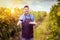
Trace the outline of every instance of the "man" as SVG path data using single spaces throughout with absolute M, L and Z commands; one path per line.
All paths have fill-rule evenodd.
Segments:
M 18 26 L 21 22 L 22 24 L 22 36 L 21 40 L 33 40 L 33 28 L 34 22 L 33 24 L 34 20 L 34 16 L 29 13 L 29 6 L 25 5 L 27 6 L 24 6 L 24 14 L 20 16 L 19 20 L 17 24 Z

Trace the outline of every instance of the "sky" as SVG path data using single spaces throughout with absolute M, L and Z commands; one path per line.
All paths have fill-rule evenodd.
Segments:
M 0 0 L 0 7 L 5 7 L 12 8 L 19 7 L 17 8 L 22 8 L 26 5 L 29 5 L 30 9 L 34 10 L 35 11 L 44 11 L 49 12 L 51 7 L 52 7 L 52 4 L 53 6 L 56 2 L 56 0 Z

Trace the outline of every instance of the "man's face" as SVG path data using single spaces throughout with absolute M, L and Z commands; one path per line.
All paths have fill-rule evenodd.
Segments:
M 27 7 L 24 8 L 24 13 L 27 14 L 29 13 L 29 8 Z

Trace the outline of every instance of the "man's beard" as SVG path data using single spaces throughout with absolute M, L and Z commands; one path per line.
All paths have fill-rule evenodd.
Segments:
M 30 12 L 25 12 L 27 14 Z

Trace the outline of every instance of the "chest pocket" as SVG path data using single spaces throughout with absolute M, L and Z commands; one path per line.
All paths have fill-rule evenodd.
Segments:
M 25 15 L 25 23 L 28 23 L 28 25 L 31 20 L 32 22 L 30 14 L 29 16 L 26 17 Z M 28 17 L 29 17 L 29 18 L 28 19 Z
M 22 25 L 25 30 L 27 26 L 27 30 L 29 26 L 29 22 L 33 21 L 32 20 L 30 14 L 28 19 L 25 14 L 25 19 L 23 23 L 22 21 Z

